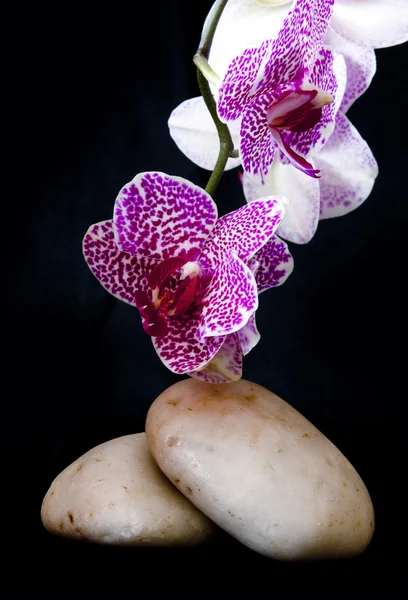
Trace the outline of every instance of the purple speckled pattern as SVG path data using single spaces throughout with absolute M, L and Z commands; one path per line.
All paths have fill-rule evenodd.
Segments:
M 277 149 L 277 145 L 273 139 L 266 117 L 266 112 L 268 108 L 275 100 L 279 100 L 281 94 L 268 90 L 257 95 L 252 102 L 248 104 L 247 109 L 243 115 L 241 125 L 240 151 L 242 159 L 242 164 L 245 172 L 249 173 L 265 175 L 267 174 L 272 163 Z
M 345 115 L 338 113 L 336 120 L 336 126 L 323 151 L 316 158 L 316 164 L 321 168 L 322 174 L 320 181 L 320 219 L 342 216 L 357 208 L 365 201 L 371 191 L 378 173 L 378 167 L 374 157 L 368 145 Z
M 199 264 L 215 271 L 210 291 L 201 299 L 203 307 L 199 332 L 200 339 L 205 336 L 231 334 L 246 324 L 250 315 L 258 308 L 258 297 L 255 279 L 249 267 L 243 262 L 251 258 L 272 236 L 281 222 L 284 212 L 281 203 L 276 198 L 262 198 L 220 218 L 217 223 L 203 250 Z
M 289 251 L 286 243 L 277 236 L 273 236 L 258 252 L 255 257 L 259 264 L 255 277 L 258 289 L 258 294 L 272 287 L 278 286 L 284 283 L 293 270 L 293 259 Z
M 182 374 L 202 368 L 206 364 L 215 356 L 225 341 L 225 336 L 204 338 L 199 342 L 197 333 L 200 321 L 200 308 L 198 306 L 196 310 L 177 317 L 168 318 L 167 325 L 169 329 L 168 335 L 161 337 L 152 337 L 153 344 L 159 356 L 166 367 L 171 371 Z
M 119 249 L 115 241 L 113 221 L 109 220 L 92 225 L 86 234 L 83 241 L 83 251 L 85 259 L 92 272 L 106 290 L 117 298 L 136 307 L 135 292 L 148 286 L 148 276 L 157 261 L 146 258 L 138 259 L 134 256 Z
M 207 336 L 218 336 L 233 333 L 245 325 L 251 315 L 258 307 L 258 298 L 256 282 L 251 270 L 238 257 L 233 251 L 223 256 L 216 269 L 211 286 L 202 300 L 202 306 L 201 321 L 197 337 L 201 339 Z
M 240 151 L 244 170 L 249 173 L 267 175 L 278 147 L 267 121 L 267 110 L 290 92 L 310 84 L 320 87 L 317 82 L 327 86 L 320 88 L 336 96 L 337 88 L 336 76 L 333 70 L 333 56 L 330 50 L 323 49 L 322 44 L 333 8 L 334 0 L 298 0 L 292 10 L 287 16 L 279 33 L 275 39 L 266 41 L 258 48 L 247 49 L 241 56 L 235 58 L 230 65 L 219 90 L 218 111 L 221 120 L 226 122 L 242 117 Z M 321 122 L 302 134 L 290 131 L 283 131 L 285 141 L 289 140 L 293 150 L 302 156 L 307 156 L 317 143 L 322 144 L 331 132 L 335 113 L 338 108 L 339 101 L 334 105 L 323 106 Z
M 205 382 L 214 384 L 227 383 L 239 380 L 242 375 L 242 353 L 238 338 L 238 334 L 234 333 L 226 337 L 224 342 L 217 354 L 214 357 L 202 370 L 188 373 L 192 377 Z
M 266 243 L 276 230 L 283 217 L 284 211 L 283 206 L 277 198 L 269 197 L 264 197 L 221 217 L 217 222 L 212 233 L 205 246 L 203 252 L 210 261 L 208 268 L 214 268 L 217 264 L 222 253 L 235 251 L 240 259 L 246 261 L 252 257 Z
M 84 237 L 83 250 L 86 262 L 105 289 L 123 301 L 138 307 L 141 315 L 144 329 L 151 335 L 155 348 L 164 364 L 175 373 L 185 373 L 202 369 L 219 351 L 228 337 L 246 324 L 258 306 L 258 293 L 253 271 L 259 265 L 252 257 L 268 242 L 281 222 L 284 210 L 279 200 L 274 198 L 264 198 L 224 216 L 216 223 L 216 207 L 209 195 L 186 180 L 161 173 L 149 172 L 138 175 L 118 194 L 114 209 L 114 220 L 92 225 Z
M 283 84 L 291 82 L 303 77 L 312 66 L 317 54 L 321 48 L 333 10 L 334 0 L 297 0 L 293 8 L 286 17 L 280 31 L 275 39 L 271 41 L 270 59 L 265 66 L 263 76 L 259 78 L 257 90 L 268 87 L 276 88 Z
M 271 47 L 271 41 L 267 40 L 258 47 L 246 49 L 242 55 L 236 57 L 231 63 L 219 89 L 219 95 L 218 110 L 220 118 L 224 120 L 234 120 L 240 117 L 243 112 L 243 108 L 251 99 L 259 72 L 266 61 L 270 57 Z
M 137 175 L 132 181 L 121 190 L 115 202 L 114 221 L 117 245 L 124 251 L 139 257 L 146 256 L 160 260 L 176 256 L 180 256 L 193 262 L 200 255 L 201 250 L 217 219 L 217 206 L 205 191 L 184 179 L 158 172 L 146 172 Z

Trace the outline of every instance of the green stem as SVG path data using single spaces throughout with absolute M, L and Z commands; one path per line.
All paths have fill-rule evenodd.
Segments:
M 220 82 L 217 76 L 208 64 L 208 59 L 215 31 L 224 8 L 228 0 L 216 0 L 205 22 L 198 50 L 193 59 L 197 67 L 197 74 L 199 89 L 216 127 L 219 136 L 220 148 L 216 164 L 205 189 L 207 193 L 213 196 L 225 169 L 228 158 L 235 153 L 233 144 L 229 130 L 226 124 L 222 123 L 218 117 L 216 104 L 208 82 L 216 83 Z
M 208 60 L 211 47 L 215 31 L 222 13 L 228 0 L 216 0 L 213 5 L 205 21 L 200 42 L 199 47 L 196 54 L 202 55 Z
M 202 73 L 197 69 L 197 75 L 199 88 L 208 109 L 217 129 L 220 145 L 219 153 L 216 164 L 205 189 L 212 197 L 224 172 L 226 164 L 230 154 L 234 149 L 233 144 L 229 130 L 225 124 L 221 122 L 217 114 L 217 110 L 215 101 L 210 89 L 208 82 Z

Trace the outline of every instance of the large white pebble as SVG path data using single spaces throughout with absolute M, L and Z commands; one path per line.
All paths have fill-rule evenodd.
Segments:
M 374 516 L 372 502 L 363 481 L 350 463 L 333 444 L 293 407 L 263 387 L 244 380 L 232 384 L 214 385 L 190 379 L 175 384 L 158 397 L 149 409 L 146 425 L 146 434 L 149 447 L 159 466 L 171 481 L 203 512 L 221 527 L 253 550 L 270 557 L 287 560 L 344 557 L 361 553 L 370 542 L 374 527 Z
M 188 546 L 197 544 L 207 539 L 213 531 L 214 525 L 189 502 L 163 475 L 153 460 L 147 446 L 144 432 L 118 438 L 99 445 L 82 456 L 57 476 L 44 498 L 41 511 L 41 517 L 44 525 L 50 532 L 72 538 L 80 538 L 104 544 L 160 546 Z

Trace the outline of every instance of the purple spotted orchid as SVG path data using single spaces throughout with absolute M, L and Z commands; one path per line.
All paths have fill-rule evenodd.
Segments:
M 345 64 L 341 56 L 335 56 L 331 50 L 323 47 L 323 41 L 332 12 L 334 0 L 298 0 L 286 17 L 276 38 L 264 42 L 259 46 L 247 49 L 230 63 L 219 89 L 218 112 L 221 119 L 226 122 L 240 120 L 240 152 L 245 172 L 263 177 L 267 175 L 274 160 L 275 154 L 279 155 L 281 162 L 293 165 L 302 172 L 312 177 L 318 177 L 318 172 L 305 157 L 322 146 L 333 130 L 335 117 L 345 86 Z
M 262 198 L 218 219 L 216 205 L 205 191 L 184 179 L 157 172 L 146 172 L 138 175 L 120 191 L 115 203 L 113 219 L 92 225 L 84 237 L 83 246 L 84 257 L 90 269 L 106 290 L 116 297 L 138 308 L 144 329 L 152 338 L 154 346 L 163 363 L 173 372 L 191 375 L 208 381 L 219 382 L 240 379 L 242 368 L 242 355 L 248 353 L 259 340 L 255 319 L 259 292 L 282 283 L 293 269 L 293 262 L 285 244 L 273 235 L 285 212 L 279 197 Z
M 260 196 L 277 194 L 287 197 L 289 201 L 285 208 L 285 216 L 277 232 L 283 238 L 298 243 L 306 243 L 313 237 L 320 219 L 342 216 L 359 207 L 370 194 L 378 171 L 376 162 L 367 144 L 346 116 L 346 112 L 358 97 L 362 95 L 370 84 L 377 67 L 373 48 L 346 39 L 329 27 L 324 38 L 324 48 L 335 50 L 339 68 L 342 57 L 346 68 L 346 81 L 337 88 L 335 100 L 331 105 L 323 107 L 321 111 L 330 109 L 333 121 L 306 158 L 313 171 L 320 170 L 320 179 L 311 177 L 286 159 L 281 152 L 276 152 L 267 175 L 244 172 L 243 182 L 246 199 L 250 201 Z M 229 0 L 219 23 L 213 42 L 210 58 L 210 65 L 220 73 L 226 70 L 236 52 L 264 42 L 268 31 L 277 35 L 292 3 L 279 7 L 261 6 L 252 0 Z M 201 98 L 194 98 L 184 102 L 172 112 L 169 122 L 170 132 L 177 145 L 190 159 L 203 168 L 212 169 L 218 153 L 218 139 L 215 128 Z M 402 32 L 407 22 L 407 8 L 396 2 L 392 2 L 400 21 L 397 26 L 394 19 L 387 32 L 383 45 L 404 41 Z M 227 122 L 236 148 L 240 146 L 240 133 L 242 118 Z M 242 157 L 228 159 L 227 170 L 241 165 Z M 381 8 L 375 0 L 367 0 L 364 4 L 376 7 L 374 13 Z M 371 33 L 379 45 L 380 26 Z M 348 3 L 354 6 L 362 9 L 362 2 Z M 338 15 L 340 2 L 335 3 L 334 12 Z M 284 132 L 295 137 L 302 134 Z M 372 23 L 367 16 L 366 23 Z

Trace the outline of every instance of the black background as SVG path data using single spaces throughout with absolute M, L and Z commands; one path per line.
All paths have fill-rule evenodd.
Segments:
M 407 193 L 405 188 L 406 150 L 403 133 L 408 78 L 406 45 L 377 51 L 378 71 L 370 90 L 350 109 L 349 117 L 369 143 L 380 165 L 380 174 L 369 200 L 347 217 L 322 222 L 311 244 L 291 247 L 296 268 L 284 286 L 263 294 L 257 318 L 263 340 L 245 360 L 244 377 L 267 387 L 292 404 L 332 440 L 357 468 L 372 495 L 377 521 L 374 539 L 364 554 L 352 560 L 331 563 L 285 564 L 262 558 L 222 533 L 213 545 L 192 550 L 146 550 L 84 546 L 53 537 L 43 529 L 40 519 L 41 501 L 55 475 L 91 447 L 117 436 L 143 431 L 147 410 L 157 395 L 181 378 L 165 370 L 143 330 L 136 310 L 111 300 L 83 263 L 80 240 L 91 223 L 110 218 L 117 191 L 141 170 L 162 170 L 205 186 L 208 176 L 180 153 L 168 135 L 167 120 L 172 109 L 184 100 L 198 94 L 192 57 L 198 44 L 202 24 L 211 2 L 152 1 L 141 6 L 63 4 L 7 7 L 2 23 L 10 41 L 3 56 L 8 107 L 3 114 L 3 128 L 11 130 L 10 142 L 3 145 L 11 163 L 3 175 L 11 190 L 4 195 L 4 248 L 3 339 L 5 356 L 2 440 L 6 448 L 4 492 L 7 560 L 3 584 L 10 593 L 38 592 L 45 596 L 123 591 L 134 594 L 162 592 L 183 597 L 222 593 L 277 593 L 330 593 L 343 587 L 351 593 L 385 584 L 388 590 L 397 585 L 403 522 L 396 507 L 386 504 L 399 496 L 401 483 L 390 473 L 403 441 L 399 425 L 405 400 L 406 278 Z M 225 174 L 215 196 L 221 215 L 240 206 L 244 200 L 235 170 Z

